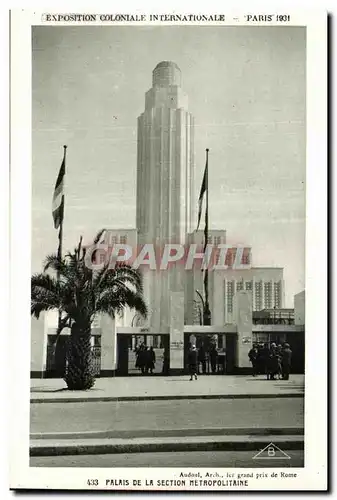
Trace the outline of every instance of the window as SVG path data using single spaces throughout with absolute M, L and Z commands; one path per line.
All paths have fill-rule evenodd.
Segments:
M 127 237 L 125 234 L 124 236 L 120 236 L 120 244 L 124 244 L 124 246 L 127 242 Z
M 269 341 L 269 334 L 267 333 L 262 333 L 258 332 L 260 333 L 253 333 L 253 342 L 264 343 L 268 343 Z
M 95 335 L 91 337 L 92 342 L 92 346 L 95 347 L 100 347 L 101 345 L 101 336 L 97 335 Z
M 249 281 L 245 283 L 245 289 L 248 290 L 252 290 L 253 288 L 253 282 L 251 281 Z
M 216 248 L 214 249 L 213 250 L 213 256 L 214 262 L 217 266 L 219 263 L 220 249 Z
M 156 348 L 160 348 L 161 340 L 159 335 L 155 335 L 154 337 L 153 335 L 153 347 Z
M 274 305 L 278 308 L 282 307 L 281 306 L 281 283 L 280 281 L 274 284 Z
M 228 281 L 227 284 L 227 310 L 229 313 L 233 312 L 233 304 L 234 286 L 234 281 Z
M 202 308 L 201 304 L 195 301 L 194 303 L 193 310 L 193 324 L 198 325 L 202 324 Z
M 226 318 L 227 312 L 227 296 L 226 281 L 224 280 L 223 294 L 224 306 L 224 318 Z
M 264 284 L 264 307 L 267 308 L 271 308 L 272 306 L 272 282 L 267 282 L 265 283 Z
M 262 282 L 256 282 L 255 285 L 255 310 L 258 311 L 262 309 Z
M 214 239 L 214 245 L 217 246 L 221 244 L 221 237 L 219 236 L 215 236 Z
M 251 249 L 249 248 L 244 248 L 242 256 L 242 263 L 243 265 L 247 265 L 251 264 Z
M 234 248 L 229 248 L 226 254 L 225 264 L 230 267 L 232 267 L 234 263 L 236 251 Z
M 243 280 L 239 281 L 238 280 L 236 287 L 237 291 L 239 291 L 243 290 L 244 284 Z

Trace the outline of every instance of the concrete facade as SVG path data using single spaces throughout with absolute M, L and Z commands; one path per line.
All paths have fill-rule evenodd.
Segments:
M 46 326 L 45 313 L 42 313 L 39 319 L 31 317 L 31 341 L 30 364 L 30 369 L 32 374 L 40 375 L 46 371 L 46 345 L 47 341 Z
M 252 347 L 252 291 L 239 291 L 234 297 L 234 310 L 237 328 L 237 338 L 236 361 L 236 366 L 238 369 L 247 368 L 251 366 L 248 356 L 249 351 Z
M 249 269 L 228 269 L 209 272 L 209 299 L 212 316 L 212 323 L 217 324 L 229 324 L 236 323 L 234 308 L 235 295 L 242 290 L 250 291 L 252 294 L 252 311 L 258 311 L 275 307 L 280 309 L 284 307 L 284 289 L 283 268 L 276 268 L 252 267 Z M 196 291 L 202 292 L 203 288 L 203 274 L 199 269 L 195 269 L 187 272 L 186 295 L 185 303 L 186 307 L 185 318 L 187 324 L 197 323 L 197 318 L 195 312 L 196 303 L 199 301 Z
M 191 224 L 193 219 L 194 201 L 193 197 L 194 187 L 194 119 L 187 109 L 188 98 L 181 88 L 181 71 L 175 63 L 165 61 L 158 64 L 153 72 L 152 87 L 145 95 L 145 109 L 138 119 L 137 178 L 137 216 L 138 246 L 153 244 L 159 251 L 165 243 L 184 244 L 186 233 L 191 231 Z M 159 333 L 165 330 L 170 324 L 169 308 L 171 303 L 171 292 L 184 292 L 184 270 L 179 266 L 172 266 L 168 272 L 152 271 L 144 271 L 144 289 L 149 308 L 148 326 L 156 328 Z
M 295 321 L 295 325 L 304 325 L 305 323 L 305 291 L 302 291 L 294 296 Z
M 228 324 L 215 324 L 211 326 L 187 325 L 181 326 L 184 310 L 184 295 L 175 291 L 171 300 L 171 324 L 162 334 L 169 334 L 170 362 L 170 373 L 183 373 L 185 368 L 184 363 L 185 337 L 187 333 L 190 339 L 198 335 L 206 336 L 218 335 L 223 337 L 223 346 L 226 347 L 226 339 L 228 335 L 234 336 L 236 345 L 235 352 L 235 373 L 245 372 L 250 369 L 248 353 L 254 341 L 260 341 L 267 342 L 270 337 L 274 341 L 279 337 L 283 341 L 287 340 L 292 346 L 296 344 L 299 337 L 304 335 L 304 324 L 289 325 L 285 324 L 252 324 L 252 294 L 248 291 L 241 291 L 235 297 L 234 304 L 236 323 Z M 100 339 L 100 376 L 114 376 L 118 371 L 118 336 L 127 336 L 158 335 L 157 329 L 151 328 L 123 326 L 119 323 L 106 316 L 95 319 L 92 331 L 94 337 Z M 32 320 L 31 341 L 31 376 L 36 377 L 48 376 L 47 363 L 47 343 L 55 333 L 56 327 L 55 317 L 53 313 L 49 319 L 45 316 L 38 320 Z M 70 331 L 66 328 L 60 336 L 67 337 Z

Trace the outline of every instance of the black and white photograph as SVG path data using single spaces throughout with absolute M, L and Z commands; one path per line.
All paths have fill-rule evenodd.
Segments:
M 25 335 L 29 335 L 30 391 L 28 469 L 69 476 L 86 471 L 82 489 L 232 491 L 264 488 L 279 489 L 299 489 L 298 477 L 310 464 L 307 421 L 308 369 L 325 362 L 320 349 L 314 357 L 315 343 L 324 331 L 314 333 L 307 324 L 308 248 L 308 126 L 308 31 L 305 23 L 292 23 L 291 14 L 278 13 L 258 19 L 252 14 L 234 18 L 219 14 L 63 14 L 43 12 L 30 27 L 31 116 L 30 206 L 21 209 L 30 211 L 30 314 Z

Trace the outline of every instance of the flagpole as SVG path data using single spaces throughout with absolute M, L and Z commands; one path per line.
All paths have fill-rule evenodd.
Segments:
M 62 259 L 63 241 L 63 227 L 64 211 L 65 207 L 64 198 L 64 193 L 63 196 L 63 202 L 62 200 L 63 205 L 60 223 L 59 230 L 59 235 L 58 256 L 59 261 L 63 260 Z M 62 313 L 62 312 L 59 308 L 58 315 L 58 329 L 59 329 L 61 325 Z M 66 166 L 66 157 L 67 145 L 63 145 L 64 151 L 64 166 Z M 59 284 L 60 277 L 60 273 L 58 270 L 57 275 L 57 281 Z
M 59 238 L 58 253 L 58 257 L 61 261 L 62 257 L 63 241 L 63 229 L 64 209 L 64 199 L 63 202 L 63 210 L 62 208 L 63 213 L 61 215 L 59 230 Z M 64 165 L 66 165 L 66 156 L 67 146 L 65 145 L 63 146 L 64 150 Z M 58 274 L 58 280 L 59 278 L 59 272 Z M 63 196 L 64 198 L 64 193 Z
M 206 202 L 205 225 L 205 251 L 207 247 L 208 241 L 209 215 L 208 212 L 209 203 L 208 174 L 208 160 L 209 150 L 207 147 L 206 152 Z M 208 267 L 206 267 L 205 272 L 204 282 L 205 296 L 204 318 L 203 325 L 211 325 L 211 313 L 209 307 L 208 281 Z

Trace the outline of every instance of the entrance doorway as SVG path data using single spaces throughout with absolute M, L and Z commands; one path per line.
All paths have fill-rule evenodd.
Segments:
M 139 335 L 117 334 L 117 368 L 116 375 L 121 376 L 157 375 L 168 375 L 170 362 L 169 351 L 169 334 L 151 334 Z
M 304 332 L 254 332 L 253 335 L 253 343 L 267 343 L 269 347 L 271 343 L 276 343 L 276 345 L 282 345 L 286 342 L 289 343 L 292 352 L 291 369 L 292 373 L 298 373 L 302 374 L 305 370 L 305 345 Z
M 234 372 L 235 368 L 235 358 L 236 338 L 236 334 L 216 334 L 194 333 L 184 333 L 184 369 L 185 373 L 188 373 L 188 352 L 192 345 L 195 345 L 198 351 L 198 370 L 200 374 L 229 374 Z

